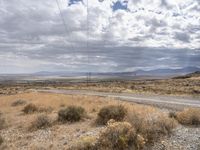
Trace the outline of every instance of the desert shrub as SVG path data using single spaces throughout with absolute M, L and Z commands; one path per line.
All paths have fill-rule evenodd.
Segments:
M 36 118 L 37 119 L 33 121 L 31 126 L 30 129 L 44 129 L 51 126 L 52 123 L 50 118 L 46 115 L 40 115 Z
M 116 122 L 108 124 L 108 125 L 101 133 L 96 145 L 97 145 L 98 149 L 103 150 L 125 150 L 134 149 L 138 149 L 143 146 L 144 142 L 141 141 L 143 140 L 138 140 L 139 135 L 138 137 L 137 135 L 134 128 L 132 127 L 130 123 L 126 122 Z M 140 142 L 142 143 L 139 143 Z
M 114 106 L 116 105 L 109 105 L 111 106 L 106 106 L 100 109 L 100 110 L 98 114 L 97 121 L 96 119 L 97 124 L 104 125 L 111 119 L 114 119 L 116 121 L 123 121 L 123 120 L 125 117 L 127 113 L 126 108 L 125 110 L 124 106 L 120 105 Z
M 96 141 L 96 138 L 87 136 L 88 137 L 84 137 L 80 139 L 77 143 L 68 149 L 69 150 L 98 150 L 97 146 L 95 145 Z
M 19 106 L 27 104 L 26 103 L 26 101 L 19 99 L 21 100 L 17 100 L 12 103 L 11 106 L 16 107 L 14 106 Z
M 5 118 L 4 118 L 2 113 L 0 111 L 0 130 L 6 127 L 6 122 Z
M 200 125 L 200 109 L 198 108 L 190 108 L 186 109 L 182 110 L 184 111 L 178 112 L 177 112 L 176 116 L 177 114 L 176 120 L 177 118 L 178 122 L 184 125 L 196 125 L 196 126 Z
M 61 109 L 58 113 L 58 121 L 65 122 L 75 122 L 79 121 L 84 117 L 86 113 L 84 108 L 77 106 L 70 106 L 64 109 Z
M 160 139 L 162 136 L 169 135 L 175 127 L 176 125 L 176 123 L 174 119 L 158 117 L 158 119 L 152 120 L 145 122 L 141 128 L 141 129 L 140 133 L 145 137 L 148 143 L 152 143 Z
M 168 118 L 167 116 L 155 113 L 150 114 L 142 116 L 142 115 L 136 112 L 131 112 L 128 116 L 128 120 L 136 130 L 137 134 L 141 134 L 145 139 L 146 142 L 149 143 L 153 143 L 161 138 L 162 136 L 169 135 L 176 126 L 177 124 L 175 120 L 171 118 Z
M 53 108 L 51 107 L 42 106 L 38 106 L 34 104 L 27 104 L 23 109 L 22 111 L 26 114 L 29 114 L 37 112 L 42 113 L 43 112 L 48 113 L 52 112 Z
M 34 104 L 29 104 L 25 106 L 22 111 L 26 114 L 30 114 L 38 111 L 38 107 Z

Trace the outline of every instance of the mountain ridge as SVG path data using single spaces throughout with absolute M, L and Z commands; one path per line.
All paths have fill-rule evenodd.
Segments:
M 50 76 L 56 75 L 61 76 L 86 76 L 90 74 L 91 75 L 96 76 L 100 75 L 101 76 L 107 76 L 105 75 L 114 76 L 130 76 L 147 75 L 162 75 L 179 74 L 185 74 L 192 73 L 196 71 L 200 71 L 200 68 L 196 67 L 184 67 L 186 68 L 175 69 L 167 68 L 163 69 L 147 70 L 139 70 L 127 72 L 89 72 L 91 73 L 85 72 L 68 72 L 64 71 L 52 72 L 44 71 L 33 73 L 33 75 Z

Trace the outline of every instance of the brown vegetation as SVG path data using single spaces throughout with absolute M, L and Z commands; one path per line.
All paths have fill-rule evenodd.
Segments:
M 67 149 L 70 150 L 99 150 L 97 147 L 96 142 L 96 138 L 88 136 L 86 137 L 84 137 L 77 141 L 76 144 L 75 144 L 69 148 Z
M 97 124 L 104 125 L 111 119 L 114 119 L 116 121 L 122 121 L 125 117 L 127 113 L 127 111 L 125 107 L 121 105 L 109 105 L 111 106 L 106 106 L 102 108 L 101 109 L 98 114 L 97 121 L 96 119 Z
M 136 147 L 138 143 L 136 142 L 137 140 L 137 136 L 134 128 L 127 122 L 115 122 L 108 124 L 108 125 L 101 133 L 97 143 L 98 147 L 98 149 L 105 150 L 119 150 L 132 149 L 136 149 Z
M 183 109 L 185 110 L 176 113 L 176 118 L 178 121 L 180 123 L 184 125 L 192 125 L 199 126 L 200 124 L 200 109 L 198 108 L 189 108 L 187 109 Z
M 18 106 L 25 105 L 26 103 L 26 101 L 24 100 L 19 99 L 21 100 L 17 100 L 12 103 L 11 106 L 15 107 Z
M 29 104 L 25 106 L 22 111 L 26 114 L 30 114 L 38 111 L 38 107 L 34 104 Z
M 6 121 L 2 113 L 0 111 L 0 130 L 5 128 L 6 126 Z
M 161 113 L 158 113 L 157 111 L 149 109 L 144 109 L 144 111 L 141 110 L 136 107 L 129 112 L 127 120 L 132 124 L 135 129 L 137 133 L 137 134 L 141 134 L 145 139 L 147 143 L 153 143 L 158 140 L 160 140 L 160 138 L 166 135 L 169 135 L 172 131 L 177 125 L 176 121 L 173 119 L 168 118 L 168 116 Z
M 100 133 L 99 138 L 95 139 L 96 138 L 90 137 L 82 138 L 76 145 L 70 148 L 70 150 L 115 150 L 127 150 L 131 149 L 138 150 L 143 148 L 145 143 L 144 138 L 141 136 L 136 134 L 135 130 L 131 125 L 130 123 L 126 122 L 121 122 L 109 121 L 108 125 L 104 128 L 104 130 Z
M 30 103 L 31 104 L 28 104 L 24 107 L 22 111 L 26 114 L 31 114 L 36 112 L 40 112 L 40 113 L 44 112 L 48 113 L 52 112 L 53 108 L 51 107 L 42 106 L 38 106 L 34 104 Z
M 42 114 L 42 115 L 37 116 L 37 118 L 33 121 L 31 125 L 30 130 L 43 129 L 44 129 L 51 126 L 52 124 L 52 122 L 50 118 L 46 115 Z
M 63 109 L 61 109 L 58 113 L 58 121 L 65 122 L 76 122 L 81 120 L 85 115 L 86 114 L 85 109 L 79 106 L 68 106 L 67 108 Z

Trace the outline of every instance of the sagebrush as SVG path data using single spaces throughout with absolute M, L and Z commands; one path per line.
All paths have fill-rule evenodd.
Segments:
M 125 107 L 121 105 L 109 105 L 111 106 L 106 106 L 100 109 L 99 113 L 98 111 L 98 116 L 96 122 L 98 123 L 96 124 L 105 125 L 110 119 L 114 119 L 116 121 L 123 121 L 127 113 L 127 111 Z
M 97 143 L 98 147 L 102 148 L 100 149 L 118 150 L 124 150 L 130 148 L 135 149 L 136 144 L 136 140 L 137 136 L 135 130 L 129 123 L 125 122 L 116 122 L 108 125 L 105 130 L 101 132 L 99 139 Z
M 38 111 L 39 110 L 38 106 L 37 106 L 34 104 L 29 104 L 25 106 L 22 111 L 26 114 L 30 114 Z
M 30 128 L 31 130 L 38 129 L 44 129 L 51 126 L 52 124 L 52 122 L 50 118 L 46 115 L 43 114 L 38 116 L 37 117 L 32 123 Z
M 145 115 L 137 112 L 135 111 L 131 111 L 128 115 L 128 121 L 132 124 L 135 129 L 137 133 L 137 134 L 141 134 L 145 139 L 146 143 L 153 143 L 160 139 L 162 136 L 169 135 L 177 125 L 176 119 L 170 118 L 161 113 L 150 113 Z
M 61 109 L 58 113 L 58 121 L 65 122 L 76 122 L 81 120 L 86 114 L 86 112 L 84 108 L 79 106 L 70 106 L 64 109 Z

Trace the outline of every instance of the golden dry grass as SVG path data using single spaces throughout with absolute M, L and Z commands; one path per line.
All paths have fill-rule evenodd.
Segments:
M 156 108 L 143 106 L 142 105 L 138 105 L 138 106 L 129 107 L 129 112 L 127 117 L 127 121 L 130 122 L 135 129 L 137 133 L 142 135 L 145 139 L 147 141 L 145 142 L 150 144 L 155 142 L 164 136 L 167 135 L 171 134 L 171 133 L 175 127 L 176 129 L 177 124 L 176 120 L 172 118 L 170 118 L 165 114 L 157 110 Z
M 41 129 L 45 129 L 51 126 L 52 125 L 52 121 L 51 120 L 47 115 L 41 114 L 42 115 L 38 115 L 36 119 L 32 122 L 30 127 L 30 131 Z
M 57 120 L 59 110 L 62 109 L 61 105 L 66 107 L 71 105 L 83 107 L 86 111 L 89 117 L 84 119 L 83 121 L 71 124 L 56 124 L 50 127 L 51 133 L 51 138 L 54 142 L 53 145 L 48 142 L 50 141 L 44 141 L 36 140 L 27 146 L 26 148 L 35 147 L 37 148 L 37 145 L 44 145 L 48 148 L 53 147 L 56 149 L 56 144 L 60 145 L 64 135 L 68 140 L 68 144 L 63 147 L 67 148 L 75 143 L 80 137 L 73 136 L 80 132 L 86 133 L 84 132 L 97 131 L 99 127 L 93 125 L 101 108 L 110 105 L 120 105 L 124 107 L 130 114 L 125 118 L 125 121 L 129 121 L 136 131 L 146 138 L 147 134 L 143 134 L 147 131 L 153 131 L 151 130 L 146 130 L 149 122 L 154 121 L 153 123 L 159 123 L 159 126 L 150 126 L 153 128 L 159 127 L 160 131 L 168 130 L 167 129 L 170 125 L 164 123 L 168 117 L 164 113 L 157 109 L 153 107 L 140 105 L 128 102 L 119 101 L 112 98 L 108 98 L 95 96 L 86 96 L 76 95 L 78 96 L 59 94 L 41 93 L 37 92 L 33 92 L 29 93 L 23 93 L 15 95 L 5 96 L 0 96 L 0 109 L 3 113 L 8 121 L 8 129 L 4 129 L 4 136 L 10 137 L 6 143 L 9 147 L 14 144 L 18 149 L 22 145 L 29 140 L 33 139 L 38 136 L 37 130 L 30 134 L 28 129 L 29 129 L 33 122 L 37 120 L 38 114 L 43 114 L 43 112 L 38 112 L 31 114 L 25 115 L 21 110 L 25 107 L 20 105 L 13 108 L 11 105 L 14 102 L 18 99 L 22 99 L 29 103 L 33 104 L 37 106 L 46 108 L 51 107 L 53 108 L 53 112 L 48 113 L 49 119 L 53 120 Z M 139 129 L 135 123 L 138 119 L 142 120 L 141 128 Z M 12 132 L 8 136 L 6 131 L 12 129 Z M 145 123 L 146 118 L 151 118 Z M 19 133 L 24 135 L 19 137 Z M 140 116 L 135 118 L 135 115 Z
M 177 112 L 175 117 L 178 121 L 180 123 L 184 125 L 191 125 L 200 126 L 200 109 L 198 108 L 189 108 L 185 109 L 183 111 Z

